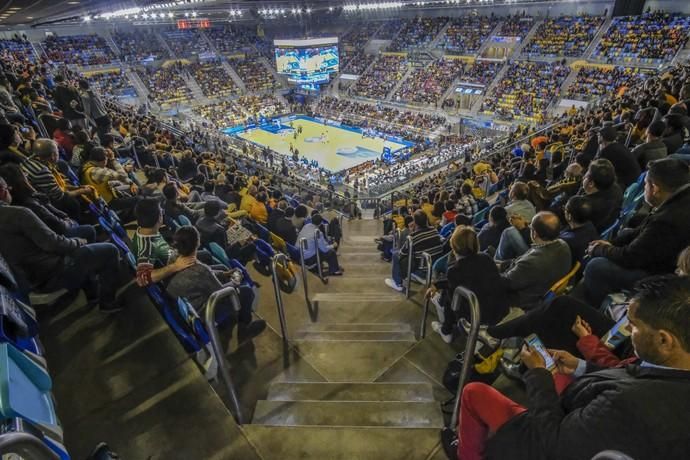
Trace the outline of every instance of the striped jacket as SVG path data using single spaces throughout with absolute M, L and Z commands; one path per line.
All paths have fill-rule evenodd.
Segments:
M 434 261 L 441 256 L 443 251 L 443 245 L 438 232 L 435 228 L 429 227 L 419 228 L 411 233 L 413 245 L 413 257 L 419 259 L 422 252 L 428 252 Z M 406 239 L 400 250 L 400 256 L 404 257 L 408 256 L 410 250 L 408 241 Z

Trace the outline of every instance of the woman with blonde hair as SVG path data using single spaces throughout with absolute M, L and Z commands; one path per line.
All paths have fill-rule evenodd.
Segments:
M 440 302 L 443 307 L 442 321 L 435 321 L 430 325 L 434 331 L 440 334 L 445 342 L 450 343 L 453 337 L 453 332 L 459 318 L 469 318 L 469 308 L 463 301 L 456 312 L 451 307 L 453 292 L 460 285 L 474 292 L 478 299 L 481 311 L 481 323 L 491 325 L 495 324 L 507 314 L 509 309 L 505 283 L 491 257 L 484 253 L 479 252 L 479 243 L 476 232 L 472 227 L 464 226 L 458 226 L 450 238 L 450 244 L 455 261 L 449 264 L 445 279 L 437 281 L 433 287 L 428 290 L 427 295 L 431 296 L 437 291 L 443 291 Z

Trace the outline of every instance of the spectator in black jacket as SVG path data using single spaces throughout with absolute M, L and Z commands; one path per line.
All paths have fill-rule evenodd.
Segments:
M 632 152 L 642 170 L 646 170 L 648 162 L 666 157 L 668 152 L 665 144 L 661 139 L 666 128 L 666 124 L 660 120 L 651 123 L 647 128 L 646 133 L 646 138 L 644 143 L 637 146 Z
M 448 266 L 446 278 L 437 282 L 426 294 L 431 297 L 439 289 L 444 290 L 440 302 L 443 306 L 443 322 L 434 321 L 431 325 L 432 329 L 439 334 L 446 343 L 451 343 L 455 326 L 457 322 L 457 317 L 469 318 L 469 310 L 466 304 L 462 304 L 459 311 L 455 312 L 451 308 L 452 298 L 455 288 L 461 285 L 475 293 L 481 308 L 481 319 L 483 324 L 494 324 L 501 320 L 508 312 L 509 307 L 504 283 L 495 264 L 490 256 L 479 252 L 479 243 L 476 232 L 470 227 L 463 226 L 456 228 L 450 239 L 450 244 L 455 261 Z
M 638 280 L 652 274 L 673 273 L 676 260 L 681 250 L 690 244 L 690 172 L 686 164 L 677 159 L 667 158 L 649 163 L 644 192 L 645 200 L 652 208 L 650 213 L 636 229 L 623 229 L 613 242 L 597 240 L 590 245 L 588 252 L 593 258 L 587 265 L 584 275 L 584 286 L 588 300 L 593 305 L 599 305 L 607 294 L 630 288 Z
M 0 252 L 14 269 L 24 291 L 35 289 L 49 291 L 65 288 L 71 290 L 83 288 L 89 304 L 98 304 L 101 312 L 114 312 L 122 309 L 115 297 L 118 279 L 115 275 L 119 265 L 119 253 L 116 247 L 109 243 L 100 243 L 88 244 L 83 238 L 67 238 L 52 231 L 29 209 L 12 205 L 12 195 L 4 179 L 0 178 Z
M 621 207 L 623 195 L 621 190 L 616 181 L 615 171 L 611 162 L 605 159 L 597 159 L 591 162 L 583 179 L 581 195 L 586 195 L 591 204 L 591 220 L 598 232 L 601 233 L 608 228 L 615 222 Z
M 668 153 L 672 154 L 681 148 L 687 135 L 688 130 L 683 123 L 683 116 L 676 113 L 670 113 L 664 117 L 667 127 L 663 137 L 662 142 L 666 145 Z
M 507 213 L 504 207 L 500 206 L 495 206 L 489 211 L 488 218 L 488 222 L 481 230 L 478 235 L 479 242 L 481 251 L 485 251 L 490 247 L 497 248 L 503 231 L 511 225 L 507 218 Z
M 603 127 L 599 132 L 599 142 L 600 150 L 596 158 L 608 159 L 613 164 L 616 174 L 618 183 L 624 188 L 635 182 L 641 173 L 640 167 L 631 152 L 624 145 L 617 141 L 617 130 L 611 126 Z
M 65 81 L 63 76 L 57 74 L 55 81 L 57 85 L 54 91 L 54 97 L 56 106 L 63 112 L 63 117 L 69 120 L 74 125 L 84 128 L 86 127 L 85 118 L 81 102 L 81 98 L 77 89 L 72 85 Z M 75 107 L 70 103 L 75 100 L 77 103 Z
M 573 267 L 577 261 L 582 263 L 585 253 L 590 242 L 598 238 L 599 234 L 590 219 L 592 210 L 591 203 L 586 197 L 580 196 L 574 196 L 568 200 L 564 209 L 567 228 L 563 229 L 559 236 L 562 240 L 566 242 L 570 248 Z
M 200 242 L 204 247 L 208 247 L 209 243 L 214 242 L 224 249 L 229 259 L 236 259 L 245 265 L 252 259 L 255 253 L 255 247 L 252 240 L 242 241 L 237 241 L 230 245 L 228 241 L 227 232 L 227 219 L 223 219 L 222 206 L 218 200 L 212 200 L 204 203 L 203 215 L 196 221 L 195 226 L 200 236 Z
M 592 363 L 586 363 L 565 352 L 549 350 L 557 366 L 555 376 L 545 368 L 544 358 L 534 349 L 523 347 L 520 358 L 528 369 L 524 376 L 529 400 L 527 409 L 504 396 L 495 389 L 482 383 L 471 383 L 463 388 L 459 424 L 458 457 L 464 460 L 544 460 L 548 459 L 571 460 L 590 459 L 600 451 L 611 449 L 621 451 L 638 460 L 657 459 L 678 460 L 685 459 L 690 445 L 690 433 L 687 429 L 690 418 L 690 279 L 672 275 L 642 282 L 630 306 L 628 317 L 632 325 L 632 343 L 640 360 L 633 364 L 602 370 Z
M 294 208 L 288 206 L 285 210 L 284 215 L 276 220 L 274 233 L 282 238 L 288 243 L 295 246 L 297 239 L 297 230 L 293 223 L 293 219 L 295 212 Z
M 272 232 L 276 234 L 276 226 L 277 222 L 280 218 L 284 217 L 288 204 L 286 200 L 281 199 L 277 203 L 275 207 L 272 212 L 268 214 L 267 228 Z

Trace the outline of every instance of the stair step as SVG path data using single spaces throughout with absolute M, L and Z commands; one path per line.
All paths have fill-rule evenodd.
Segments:
M 348 243 L 352 243 L 357 244 L 362 243 L 366 243 L 377 244 L 373 240 L 380 234 L 375 236 L 359 235 L 346 235 L 343 242 Z
M 382 402 L 386 401 L 411 402 L 430 402 L 434 401 L 432 386 L 428 383 L 353 383 L 349 382 L 337 383 L 323 382 L 309 383 L 274 382 L 270 387 L 266 399 L 273 401 L 359 401 Z
M 373 260 L 368 262 L 363 262 L 359 261 L 353 262 L 351 261 L 341 263 L 345 270 L 344 280 L 349 276 L 366 274 L 373 276 L 380 276 L 382 284 L 384 277 L 391 277 L 391 265 L 387 263 L 383 263 L 378 261 Z
M 272 401 L 262 400 L 257 403 L 252 423 L 261 425 L 276 426 L 342 426 L 427 428 L 441 428 L 443 424 L 443 419 L 438 402 L 364 402 L 312 401 Z
M 317 331 L 324 332 L 407 332 L 412 330 L 410 325 L 406 323 L 316 323 L 314 324 L 306 324 L 299 332 L 305 331 L 313 332 Z
M 392 291 L 390 293 L 382 292 L 360 293 L 319 293 L 314 295 L 311 301 L 318 302 L 337 302 L 342 303 L 365 302 L 401 302 L 401 297 Z
M 438 430 L 421 428 L 412 429 L 398 428 L 318 427 L 272 427 L 257 425 L 244 425 L 243 430 L 264 460 L 307 459 L 352 460 L 380 460 L 385 459 L 408 460 L 426 460 L 438 444 L 439 438 Z
M 415 342 L 415 334 L 411 331 L 400 332 L 382 331 L 297 331 L 292 340 L 296 342 L 311 341 L 351 342 L 353 341 L 360 342 L 401 342 Z
M 329 382 L 373 382 L 385 371 L 416 345 L 416 342 L 404 341 L 383 341 L 379 342 L 363 341 L 341 341 L 337 343 L 325 341 L 297 341 L 295 346 L 300 355 Z

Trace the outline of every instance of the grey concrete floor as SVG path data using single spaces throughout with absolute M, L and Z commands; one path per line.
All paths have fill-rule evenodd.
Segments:
M 66 444 L 75 459 L 82 459 L 98 441 L 107 440 L 123 459 L 341 459 L 440 459 L 437 429 L 421 429 L 403 434 L 391 428 L 374 428 L 237 425 L 226 407 L 227 397 L 221 384 L 209 385 L 142 292 L 135 287 L 126 293 L 127 309 L 114 316 L 84 310 L 81 296 L 67 310 L 41 312 L 41 335 L 45 345 L 60 417 L 65 431 Z M 257 315 L 268 321 L 268 329 L 252 341 L 239 345 L 225 333 L 232 373 L 245 417 L 250 421 L 258 401 L 266 399 L 272 382 L 302 382 L 359 381 L 397 383 L 410 382 L 430 384 L 437 403 L 451 396 L 440 383 L 445 364 L 460 350 L 459 344 L 447 345 L 430 328 L 432 311 L 425 339 L 376 342 L 291 341 L 287 347 L 282 339 L 271 281 L 250 268 L 253 277 L 262 284 Z M 338 301 L 338 297 L 319 303 L 319 317 L 315 324 L 310 316 L 300 284 L 295 292 L 284 296 L 289 339 L 302 330 L 329 323 L 402 323 L 417 335 L 422 313 L 422 287 L 414 286 L 415 295 L 409 300 L 383 285 L 391 266 L 377 259 L 373 239 L 383 227 L 374 219 L 345 223 L 345 240 L 338 253 L 346 275 L 323 284 L 312 274 L 308 275 L 311 295 L 322 293 L 356 296 L 374 292 L 393 300 Z

